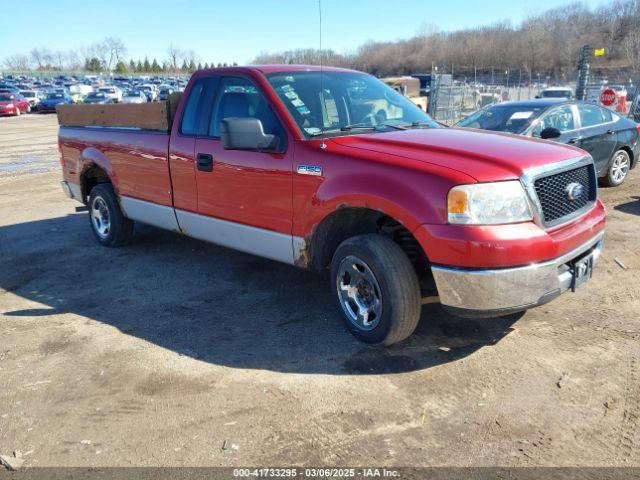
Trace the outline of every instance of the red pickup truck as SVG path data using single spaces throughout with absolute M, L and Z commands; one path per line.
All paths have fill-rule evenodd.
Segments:
M 66 194 L 88 205 L 90 225 L 98 242 L 106 246 L 120 246 L 131 240 L 134 220 L 311 270 L 330 270 L 330 285 L 348 329 L 363 342 L 389 345 L 407 338 L 417 326 L 425 296 L 437 297 L 444 307 L 460 315 L 491 317 L 521 311 L 549 301 L 589 279 L 603 244 L 605 213 L 598 195 L 593 159 L 582 150 L 560 144 L 495 133 L 441 127 L 407 99 L 368 74 L 343 69 L 294 66 L 257 66 L 202 70 L 194 74 L 180 100 L 169 132 L 124 128 L 60 127 L 59 139 Z

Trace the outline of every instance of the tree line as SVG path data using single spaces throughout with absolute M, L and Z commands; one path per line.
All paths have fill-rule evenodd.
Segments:
M 7 70 L 19 72 L 37 71 L 42 72 L 65 71 L 83 71 L 95 73 L 114 73 L 118 74 L 137 73 L 192 73 L 198 69 L 228 66 L 227 63 L 202 62 L 193 50 L 183 50 L 171 43 L 167 49 L 165 58 L 160 60 L 154 58 L 150 61 L 147 55 L 142 59 L 127 58 L 127 49 L 125 43 L 117 37 L 108 37 L 89 46 L 65 51 L 53 51 L 45 47 L 35 48 L 27 54 L 14 54 L 4 59 L 3 65 Z
M 433 26 L 423 25 L 412 38 L 390 42 L 368 41 L 351 54 L 341 54 L 331 50 L 303 49 L 274 53 L 262 53 L 255 58 L 253 63 L 319 64 L 321 60 L 327 65 L 354 68 L 380 76 L 428 72 L 437 66 L 439 71 L 470 74 L 480 71 L 513 72 L 519 70 L 525 78 L 541 75 L 559 79 L 574 75 L 580 48 L 584 45 L 605 49 L 605 56 L 591 59 L 592 69 L 607 70 L 625 70 L 636 75 L 640 73 L 640 0 L 614 0 L 593 10 L 581 3 L 573 3 L 528 16 L 521 24 L 515 26 L 507 22 L 444 33 Z

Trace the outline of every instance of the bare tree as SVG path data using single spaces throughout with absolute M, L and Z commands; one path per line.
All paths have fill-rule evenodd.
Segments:
M 627 59 L 634 73 L 640 73 L 640 30 L 634 28 L 627 36 L 623 42 L 623 46 L 625 53 Z
M 108 53 L 108 60 L 107 67 L 110 72 L 112 67 L 116 65 L 118 62 L 123 61 L 126 54 L 126 47 L 124 43 L 121 39 L 114 37 L 106 37 L 103 42 L 104 48 Z
M 168 60 L 167 62 L 168 66 L 172 71 L 177 72 L 180 68 L 181 61 L 184 59 L 184 52 L 180 49 L 171 43 L 167 50 Z
M 45 70 L 50 68 L 53 60 L 53 55 L 47 48 L 41 47 L 43 48 L 35 48 L 31 50 L 30 55 L 31 60 L 35 66 L 39 70 Z
M 4 60 L 4 64 L 6 68 L 13 71 L 18 71 L 23 72 L 29 70 L 29 56 L 20 54 L 15 54 L 8 57 Z

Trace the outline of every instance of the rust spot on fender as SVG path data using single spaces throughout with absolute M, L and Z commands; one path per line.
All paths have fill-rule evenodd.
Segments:
M 304 238 L 300 239 L 294 239 L 294 265 L 301 268 L 308 269 L 311 265 L 311 255 L 310 248 L 312 241 L 314 235 L 317 228 L 317 224 L 314 224 L 311 230 Z

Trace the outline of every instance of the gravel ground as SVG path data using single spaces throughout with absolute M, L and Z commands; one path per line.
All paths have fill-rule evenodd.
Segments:
M 291 267 L 140 225 L 132 245 L 119 249 L 103 249 L 93 240 L 86 215 L 60 191 L 55 116 L 25 115 L 0 121 L 0 455 L 21 450 L 26 466 L 231 466 L 235 465 L 472 466 L 640 466 L 640 297 L 638 239 L 640 232 L 640 169 L 621 188 L 600 190 L 609 212 L 606 245 L 593 279 L 579 291 L 524 314 L 500 319 L 463 320 L 448 315 L 437 305 L 426 306 L 417 333 L 408 341 L 387 349 L 365 347 L 345 332 L 325 279 Z

